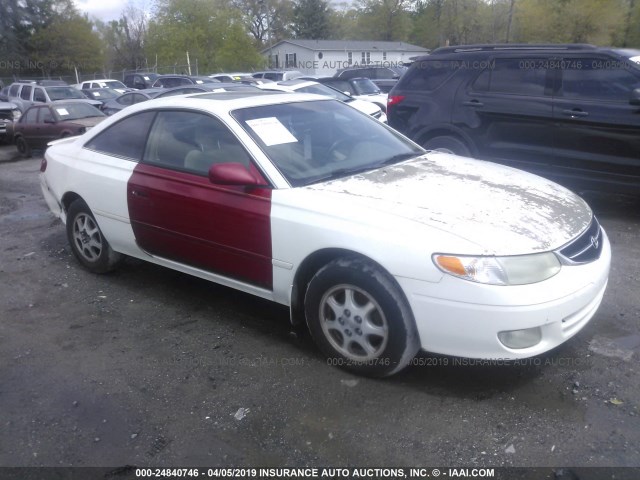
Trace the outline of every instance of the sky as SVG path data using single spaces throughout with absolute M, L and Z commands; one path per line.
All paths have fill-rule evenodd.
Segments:
M 138 0 L 74 0 L 75 4 L 81 13 L 88 13 L 90 17 L 94 17 L 104 21 L 116 20 L 120 18 L 122 12 L 130 2 L 137 7 L 147 10 L 150 3 L 150 1 Z

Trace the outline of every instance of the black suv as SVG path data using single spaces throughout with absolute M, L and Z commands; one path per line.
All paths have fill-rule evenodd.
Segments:
M 151 88 L 153 84 L 159 76 L 158 74 L 154 73 L 131 73 L 124 76 L 123 82 L 127 88 L 144 89 Z
M 389 124 L 427 149 L 444 151 L 504 163 L 549 177 L 576 189 L 603 189 L 623 193 L 640 194 L 640 64 L 640 51 L 577 45 L 479 45 L 440 48 L 417 60 L 389 94 L 388 105 Z

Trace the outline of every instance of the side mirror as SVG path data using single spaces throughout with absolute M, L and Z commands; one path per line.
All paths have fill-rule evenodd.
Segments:
M 347 91 L 343 91 L 344 94 L 350 97 L 352 96 L 351 92 Z
M 629 102 L 632 105 L 640 105 L 640 88 L 637 88 L 632 91 L 631 96 Z
M 245 166 L 239 163 L 219 163 L 211 166 L 209 170 L 209 179 L 211 183 L 221 185 L 252 186 L 258 186 L 262 184 L 253 176 Z
M 54 119 L 48 118 L 44 120 L 44 123 L 47 124 L 54 124 L 57 122 Z

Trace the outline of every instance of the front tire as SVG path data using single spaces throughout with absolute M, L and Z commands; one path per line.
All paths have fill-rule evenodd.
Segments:
M 305 315 L 311 335 L 320 349 L 328 358 L 328 363 L 362 375 L 377 377 L 389 376 L 403 369 L 415 355 L 420 345 L 413 315 L 402 293 L 391 276 L 375 265 L 365 260 L 350 258 L 341 258 L 331 262 L 317 272 L 309 283 L 305 297 Z
M 464 142 L 453 136 L 440 136 L 429 139 L 422 146 L 427 150 L 437 151 L 467 157 L 471 156 L 470 150 Z
M 79 262 L 92 272 L 97 273 L 106 273 L 115 269 L 123 259 L 123 255 L 113 250 L 102 233 L 92 213 L 86 203 L 82 199 L 77 199 L 71 205 L 67 213 L 66 226 L 68 240 L 72 250 Z

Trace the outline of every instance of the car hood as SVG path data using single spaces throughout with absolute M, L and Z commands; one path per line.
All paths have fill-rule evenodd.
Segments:
M 592 218 L 592 212 L 586 202 L 570 191 L 546 179 L 511 168 L 489 162 L 470 159 L 442 153 L 429 153 L 403 163 L 343 178 L 305 187 L 321 194 L 342 197 L 336 199 L 343 210 L 350 203 L 382 213 L 410 220 L 462 238 L 478 246 L 477 254 L 502 255 L 516 255 L 553 250 L 569 242 L 588 227 Z

